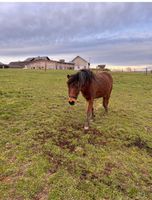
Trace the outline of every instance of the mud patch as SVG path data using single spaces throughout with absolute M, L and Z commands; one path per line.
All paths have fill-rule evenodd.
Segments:
M 147 153 L 151 156 L 152 156 L 152 148 L 148 146 L 148 144 L 139 137 L 138 136 L 135 140 L 125 146 L 130 147 L 135 147 L 133 146 L 140 148 L 138 149 L 142 149 L 146 150 Z
M 90 128 L 89 132 L 88 133 L 90 136 L 88 140 L 88 143 L 93 145 L 97 145 L 98 147 L 98 145 L 105 146 L 107 145 L 107 140 L 104 136 L 104 134 L 98 130 L 94 128 Z
M 77 130 L 83 130 L 83 122 L 82 124 L 78 123 L 72 123 L 71 122 L 70 127 L 72 127 L 72 129 Z
M 43 144 L 47 141 L 45 140 L 47 140 L 52 137 L 53 133 L 45 130 L 43 131 L 42 131 L 35 133 L 35 135 L 33 137 L 34 140 L 38 141 Z
M 57 172 L 57 171 L 59 168 L 60 167 L 64 164 L 64 157 L 58 155 L 58 156 L 53 154 L 52 152 L 48 151 L 43 151 L 44 155 L 45 156 L 46 156 L 49 162 L 54 164 L 52 166 L 49 170 L 49 173 L 52 174 L 56 172 Z
M 91 126 L 88 132 L 88 134 L 90 134 L 98 136 L 102 136 L 104 134 L 102 132 L 95 128 L 91 128 Z
M 51 175 L 51 173 L 49 172 L 45 175 L 44 180 L 45 178 L 45 185 L 41 191 L 32 199 L 36 200 L 44 200 L 48 199 L 49 193 L 49 178 Z
M 59 140 L 57 144 L 59 146 L 63 149 L 67 149 L 71 152 L 73 152 L 75 149 L 75 145 L 71 144 L 71 142 L 64 140 Z
M 103 173 L 104 175 L 109 176 L 111 173 L 113 168 L 116 168 L 116 165 L 113 163 L 108 162 L 108 163 L 105 164 L 105 167 Z
M 101 146 L 106 146 L 107 145 L 107 141 L 105 139 L 96 137 L 94 136 L 90 136 L 89 140 L 88 138 L 88 143 L 93 145 L 98 146 L 98 145 Z

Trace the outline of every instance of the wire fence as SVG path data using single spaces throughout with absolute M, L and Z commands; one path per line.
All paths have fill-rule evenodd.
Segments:
M 136 73 L 145 73 L 146 75 L 151 74 L 152 74 L 152 67 L 138 68 L 133 68 L 130 67 L 126 68 L 120 68 L 114 69 L 111 71 L 116 72 L 121 72 Z

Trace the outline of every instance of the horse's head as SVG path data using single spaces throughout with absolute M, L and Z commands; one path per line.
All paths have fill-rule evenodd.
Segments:
M 74 105 L 79 94 L 80 90 L 85 89 L 87 91 L 88 89 L 88 85 L 90 85 L 92 80 L 94 77 L 93 73 L 89 70 L 85 69 L 83 69 L 81 70 L 75 74 L 71 75 L 67 75 L 68 81 L 67 81 L 69 96 L 69 103 L 70 105 Z
M 75 74 L 73 75 L 67 75 L 68 81 L 67 80 L 68 90 L 69 99 L 68 101 L 70 105 L 74 105 L 76 101 L 79 94 L 80 90 L 78 79 L 78 78 Z

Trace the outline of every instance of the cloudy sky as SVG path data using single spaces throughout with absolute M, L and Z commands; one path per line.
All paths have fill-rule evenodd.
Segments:
M 152 65 L 152 3 L 88 3 L 53 3 L 0 3 L 0 62 L 8 63 L 14 60 L 22 60 L 32 56 L 48 56 L 52 59 L 59 59 L 64 58 L 68 61 L 72 60 L 75 56 L 79 55 L 90 61 L 93 64 L 104 64 L 118 66 L 125 66 L 129 65 L 133 66 L 146 65 Z

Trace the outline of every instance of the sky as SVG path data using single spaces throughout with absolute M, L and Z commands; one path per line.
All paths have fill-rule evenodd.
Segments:
M 152 66 L 152 3 L 142 3 L 138 2 L 132 3 L 105 3 L 101 2 L 95 3 L 79 3 L 75 2 L 63 3 L 55 3 L 51 2 L 45 3 L 0 3 L 0 62 L 7 63 L 13 61 L 24 60 L 28 57 L 39 56 L 49 56 L 50 59 L 65 59 L 66 61 L 70 61 L 77 55 L 81 56 L 87 60 L 93 65 L 104 64 L 111 66 Z

